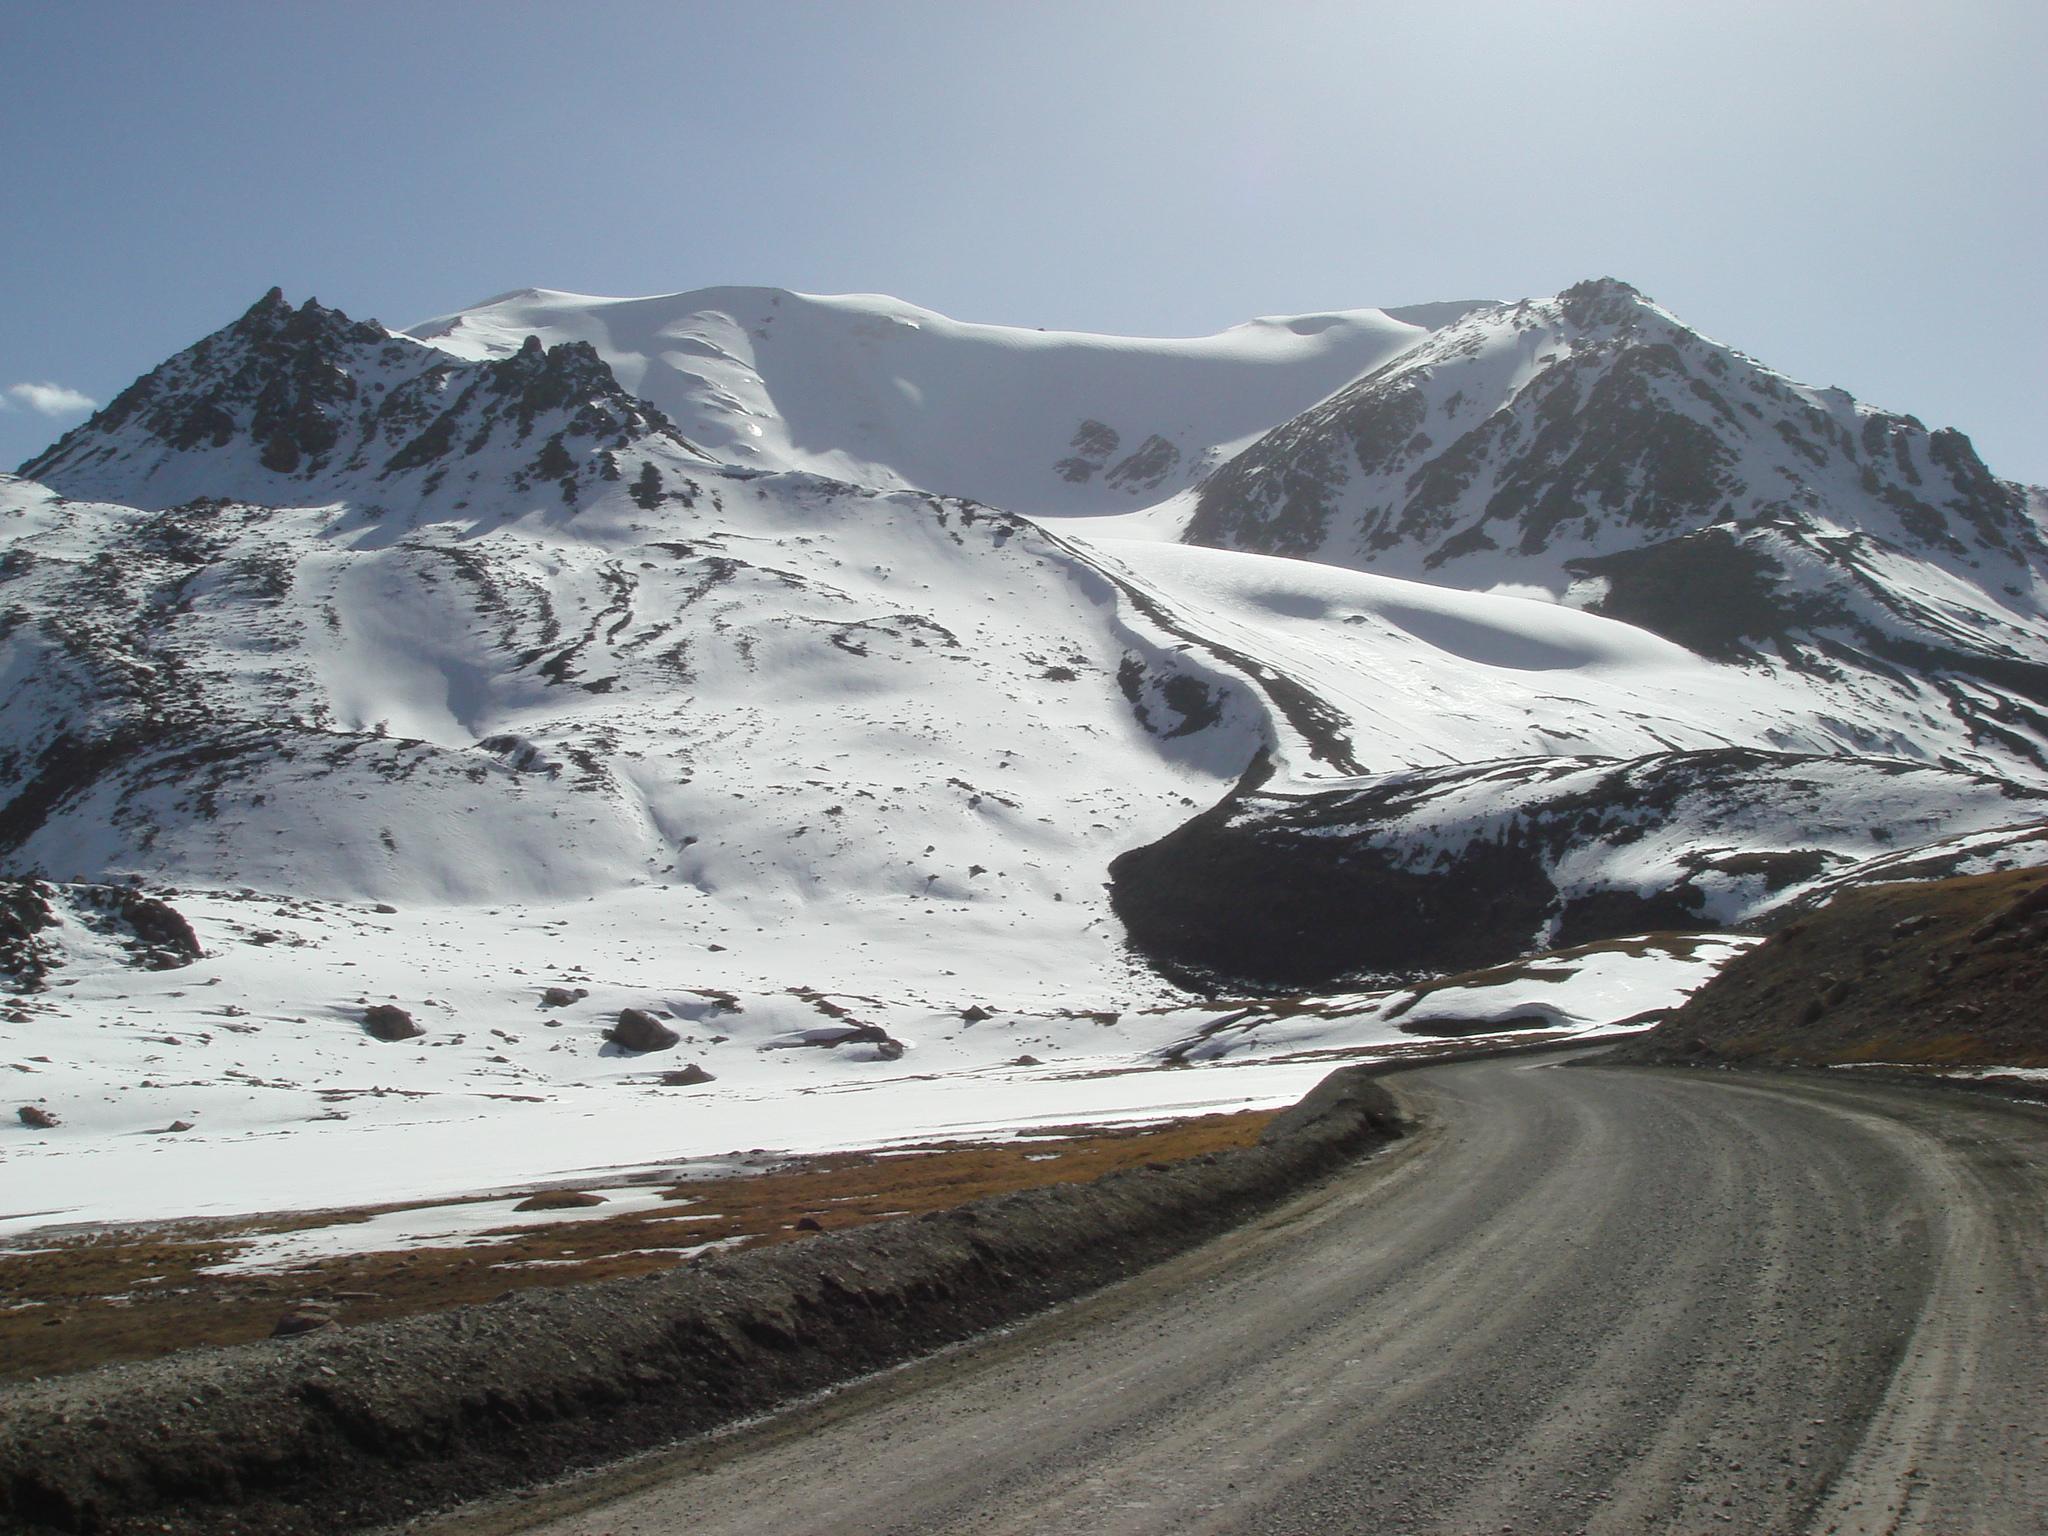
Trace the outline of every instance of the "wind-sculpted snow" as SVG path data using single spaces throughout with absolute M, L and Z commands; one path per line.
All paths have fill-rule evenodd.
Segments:
M 729 462 L 968 497 L 1029 515 L 1122 512 L 1152 504 L 1190 485 L 1236 448 L 1417 343 L 1467 304 L 1260 319 L 1207 338 L 1155 340 L 968 324 L 880 295 L 824 297 L 737 286 L 638 299 L 606 299 L 530 288 L 415 327 L 410 334 L 465 359 L 507 357 L 528 337 L 592 344 L 626 386 L 665 411 L 692 440 Z
M 11 544 L 5 586 L 5 847 L 22 870 L 272 886 L 305 895 L 475 901 L 591 894 L 651 882 L 763 916 L 835 903 L 986 903 L 1067 930 L 1100 920 L 1099 869 L 1120 841 L 1163 829 L 1230 780 L 1267 731 L 1247 692 L 1160 645 L 1069 557 L 1020 520 L 906 494 L 883 497 L 812 479 L 700 473 L 650 513 L 619 487 L 566 521 L 547 511 L 509 522 L 367 521 L 351 507 L 294 511 L 202 502 L 151 515 L 19 493 L 24 520 L 62 513 Z
M 1730 929 L 1757 923 L 1807 890 L 1906 847 L 2040 820 L 2048 810 L 2048 790 L 1953 770 L 1897 762 L 1729 750 L 1659 754 L 1630 761 L 1548 757 L 1408 772 L 1311 794 L 1264 794 L 1256 781 L 1157 844 L 1121 856 L 1113 867 L 1117 911 L 1140 948 L 1188 977 L 1244 978 L 1284 987 L 1320 986 L 1355 973 L 1416 974 L 1484 965 L 1543 949 L 1650 931 Z

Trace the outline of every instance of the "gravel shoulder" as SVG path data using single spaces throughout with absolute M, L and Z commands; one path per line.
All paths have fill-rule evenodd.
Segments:
M 1441 1067 L 1387 1081 L 1424 1129 L 1365 1164 L 1180 1257 L 986 1342 L 874 1378 L 774 1420 L 433 1527 L 436 1536 L 791 1532 L 1518 1532 L 2027 1532 L 2048 1529 L 2048 1364 L 2035 1345 L 2048 1310 L 2048 1115 L 1976 1096 L 1783 1075 L 1675 1071 L 1506 1059 Z

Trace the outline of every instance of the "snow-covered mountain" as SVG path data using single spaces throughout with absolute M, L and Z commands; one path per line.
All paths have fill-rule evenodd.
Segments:
M 1181 498 L 1188 541 L 1305 558 L 1474 590 L 1532 588 L 1665 635 L 1709 658 L 1835 674 L 1925 678 L 1970 733 L 2041 760 L 2048 737 L 2048 492 L 1995 479 L 1962 434 L 1861 404 L 1839 389 L 1810 389 L 1696 333 L 1622 282 L 1585 282 L 1550 300 L 1473 310 L 1263 437 Z
M 1605 283 L 1537 305 L 1428 307 L 1254 323 L 1199 342 L 1142 342 L 962 325 L 897 302 L 724 289 L 640 301 L 519 293 L 401 335 L 280 294 L 168 361 L 0 488 L 0 873 L 74 884 L 22 891 L 19 945 L 42 989 L 0 1012 L 0 1037 L 80 1129 L 80 1179 L 109 1177 L 105 1137 L 180 1115 L 205 1081 L 209 1114 L 246 1132 L 334 1117 L 314 1088 L 408 1081 L 446 1127 L 530 1098 L 558 1129 L 646 1075 L 606 1031 L 628 1005 L 665 1015 L 721 1085 L 697 1135 L 731 1137 L 740 1105 L 943 1079 L 1044 1113 L 1204 1029 L 1185 981 L 1324 986 L 1356 971 L 1422 971 L 1643 928 L 1745 922 L 1914 847 L 2039 819 L 2048 763 L 2039 499 L 1975 472 L 1966 444 L 1794 388 Z M 1360 425 L 1412 396 L 1461 428 L 1473 518 L 1366 517 Z M 204 952 L 181 970 L 144 973 L 115 893 L 137 879 L 167 896 Z M 1381 1037 L 1342 1006 L 1316 1016 L 1318 1052 Z M 427 1032 L 403 1042 L 364 1033 L 365 1007 L 405 1005 Z M 1675 486 L 1704 455 L 1723 500 L 1696 516 Z M 1421 911 L 1471 944 L 1394 944 Z M 1671 949 L 1614 955 L 1673 987 Z M 546 1167 L 571 1155 L 551 1132 L 530 1139 Z M 674 1133 L 649 1110 L 636 1149 Z
M 529 288 L 414 327 L 409 334 L 461 359 L 511 357 L 533 335 L 549 346 L 572 342 L 593 345 L 625 387 L 667 412 L 685 435 L 725 462 L 776 470 L 804 470 L 874 487 L 915 489 L 972 499 L 1031 516 L 1115 513 L 1149 505 L 1194 483 L 1231 452 L 1363 374 L 1403 354 L 1475 303 L 1258 319 L 1206 338 L 1158 340 L 968 324 L 880 295 L 824 297 L 736 286 L 641 299 L 608 299 Z
M 345 498 L 372 517 L 388 502 L 491 516 L 501 501 L 547 484 L 571 509 L 599 483 L 620 478 L 619 451 L 658 444 L 669 458 L 703 461 L 660 412 L 625 392 L 590 346 L 571 343 L 544 349 L 536 338 L 496 361 L 469 364 L 308 300 L 294 310 L 274 288 L 238 320 L 163 363 L 21 470 L 54 486 L 90 486 L 93 497 L 151 510 L 222 497 L 277 506 Z M 646 481 L 642 499 L 661 487 Z

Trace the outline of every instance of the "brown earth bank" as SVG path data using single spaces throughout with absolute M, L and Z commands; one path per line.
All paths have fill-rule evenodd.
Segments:
M 928 1183 L 919 1219 L 880 1221 L 738 1254 L 706 1252 L 681 1265 L 562 1288 L 515 1289 L 492 1302 L 89 1370 L 0 1388 L 0 1526 L 21 1531 L 320 1533 L 377 1525 L 632 1453 L 742 1418 L 1021 1317 L 1197 1243 L 1401 1131 L 1392 1098 L 1365 1070 L 1345 1069 L 1255 1132 L 1237 1116 L 1188 1126 L 1178 1162 L 1141 1137 L 1102 1137 L 1094 1177 L 1017 1189 L 986 1168 L 1005 1192 L 961 1203 L 980 1175 Z M 814 1183 L 775 1214 L 830 1205 Z M 899 1185 L 886 1209 L 900 1212 L 913 1191 Z M 857 1186 L 875 1170 L 835 1169 Z
M 1797 919 L 1729 964 L 1657 1028 L 1617 1046 L 1609 1061 L 1887 1066 L 1920 1071 L 1993 1067 L 2048 1067 L 2048 867 L 1851 889 Z
M 1122 1130 L 1078 1127 L 1032 1133 L 1004 1143 L 948 1143 L 804 1158 L 755 1174 L 680 1178 L 663 1191 L 662 1207 L 606 1215 L 604 1188 L 538 1190 L 517 1209 L 589 1208 L 590 1217 L 544 1225 L 509 1223 L 449 1245 L 349 1253 L 269 1271 L 210 1273 L 261 1236 L 365 1220 L 418 1205 L 304 1213 L 269 1220 L 193 1221 L 32 1238 L 24 1251 L 0 1250 L 0 1381 L 44 1376 L 205 1346 L 262 1340 L 285 1318 L 346 1326 L 503 1299 L 510 1291 L 580 1284 L 671 1269 L 692 1248 L 749 1249 L 885 1219 L 903 1219 L 1020 1189 L 1093 1179 L 1122 1168 L 1178 1161 L 1253 1145 L 1273 1114 L 1253 1111 Z

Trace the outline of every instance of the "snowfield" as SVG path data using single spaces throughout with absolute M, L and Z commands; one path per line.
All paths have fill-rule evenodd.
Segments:
M 691 1160 L 758 1166 L 770 1155 L 1009 1135 L 1027 1127 L 1123 1123 L 1292 1103 L 1336 1064 L 1368 1054 L 1398 1056 L 1448 1037 L 1526 1030 L 1540 1017 L 1545 1038 L 1594 1037 L 1679 1001 L 1747 940 L 1716 938 L 1599 953 L 1422 993 L 1402 988 L 1316 1000 L 1311 1007 L 1207 1005 L 1154 988 L 1122 1011 L 1083 1011 L 1081 988 L 1070 1006 L 1000 1004 L 968 970 L 910 982 L 879 976 L 874 995 L 717 987 L 744 968 L 691 959 L 650 902 L 376 912 L 361 905 L 180 893 L 175 900 L 207 945 L 207 957 L 177 971 L 139 971 L 75 920 L 64 924 L 68 964 L 0 1026 L 0 1059 L 19 1099 L 57 1107 L 63 1123 L 36 1136 L 8 1127 L 0 1240 L 57 1226 L 436 1200 L 550 1183 L 654 1185 Z M 622 1007 L 656 1010 L 682 1038 L 670 1051 L 630 1053 L 605 1038 Z M 380 1042 L 361 1028 L 363 1005 L 397 998 L 426 1031 L 410 1041 Z M 662 1077 L 694 1063 L 715 1081 L 665 1087 Z M 585 994 L 562 1007 L 543 1004 L 547 987 Z M 380 1243 L 387 1231 L 375 1225 L 335 1239 Z M 853 1035 L 875 1025 L 903 1054 Z
M 0 874 L 50 881 L 49 924 L 0 939 L 50 969 L 0 999 L 0 1070 L 57 1124 L 0 1128 L 0 1238 L 70 1224 L 395 1202 L 647 1173 L 683 1160 L 867 1146 L 1287 1102 L 1339 1060 L 1451 1039 L 1575 1037 L 1644 1026 L 1750 939 L 1602 931 L 1574 955 L 1432 987 L 1421 962 L 1288 995 L 1195 992 L 1134 945 L 1108 895 L 1110 864 L 1211 812 L 1258 838 L 1303 807 L 1314 836 L 1417 874 L 1545 824 L 1551 796 L 1673 776 L 1711 753 L 1800 754 L 1799 800 L 1771 776 L 1687 779 L 1679 815 L 1635 806 L 1550 861 L 1558 892 L 1511 942 L 1560 936 L 1589 896 L 1707 891 L 1692 927 L 1733 924 L 1946 839 L 2018 848 L 2048 786 L 2048 637 L 2038 530 L 1997 521 L 2036 493 L 1977 486 L 1942 542 L 1895 496 L 1860 530 L 1843 475 L 1822 520 L 1713 524 L 1714 559 L 1757 572 L 1775 631 L 1725 651 L 1656 616 L 1686 607 L 1632 566 L 1575 571 L 1571 560 L 1664 560 L 1639 528 L 1587 518 L 1534 561 L 1430 556 L 1455 519 L 1378 550 L 1367 518 L 1325 564 L 1259 552 L 1240 519 L 1222 549 L 1178 542 L 1203 507 L 1252 507 L 1284 444 L 1319 445 L 1365 400 L 1413 389 L 1462 422 L 1489 388 L 1515 403 L 1573 351 L 1568 312 L 1460 305 L 1257 321 L 1208 339 L 1152 342 L 962 324 L 894 300 L 725 289 L 631 301 L 524 290 L 399 335 L 276 295 L 165 365 L 0 487 Z M 66 882 L 140 881 L 190 921 L 203 955 L 157 971 Z M 624 1008 L 651 1012 L 679 1039 L 644 1053 L 605 1038 Z M 383 1041 L 364 1029 L 372 1005 L 404 1007 L 424 1033 Z M 1781 390 L 1783 408 L 1861 422 L 1852 403 Z M 1660 381 L 1659 410 L 1715 412 Z M 1940 470 L 1915 439 L 1885 463 Z M 1316 503 L 1337 520 L 1355 475 Z M 1467 367 L 1465 399 L 1436 398 Z

